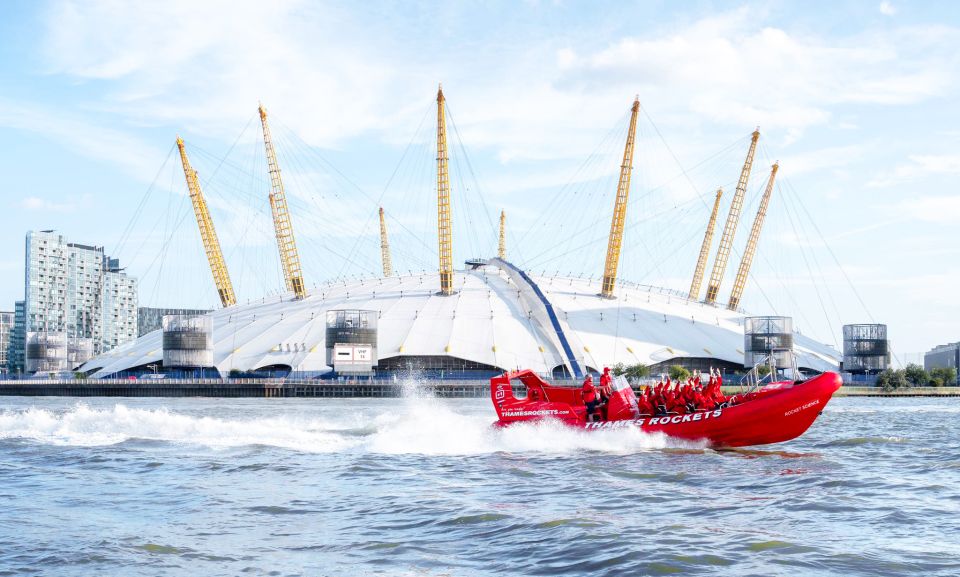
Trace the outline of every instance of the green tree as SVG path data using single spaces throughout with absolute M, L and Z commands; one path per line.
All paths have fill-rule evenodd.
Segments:
M 906 366 L 904 372 L 905 376 L 908 381 L 915 386 L 925 386 L 930 379 L 928 374 L 919 364 L 911 363 Z
M 649 376 L 650 370 L 648 366 L 642 363 L 638 363 L 633 365 L 626 365 L 623 363 L 618 363 L 611 368 L 611 372 L 617 376 L 623 375 L 629 380 L 635 380 Z
M 757 370 L 760 377 L 764 377 L 770 374 L 771 370 L 769 364 L 764 364 L 757 367 Z
M 651 372 L 649 366 L 643 363 L 638 363 L 630 366 L 628 373 L 628 376 L 634 378 L 644 378 L 649 376 Z
M 929 373 L 929 380 L 930 384 L 937 387 L 946 386 L 956 386 L 957 372 L 955 368 L 951 367 L 940 367 L 932 369 Z
M 898 370 L 886 369 L 877 376 L 876 385 L 886 392 L 890 392 L 897 389 L 909 387 L 909 382 L 903 369 Z
M 686 381 L 691 375 L 690 371 L 681 365 L 672 365 L 669 369 L 668 373 L 672 381 Z

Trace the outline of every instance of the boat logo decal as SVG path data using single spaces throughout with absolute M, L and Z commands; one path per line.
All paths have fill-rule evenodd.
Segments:
M 504 417 L 539 416 L 552 416 L 565 413 L 557 409 L 541 409 L 539 410 L 517 410 L 505 411 L 503 414 Z
M 614 429 L 623 428 L 634 426 L 642 427 L 648 425 L 660 425 L 675 424 L 705 420 L 713 418 L 719 418 L 722 414 L 722 409 L 716 409 L 716 410 L 690 414 L 636 419 L 632 420 L 609 421 L 585 423 L 584 427 L 588 429 Z
M 819 398 L 809 402 L 799 407 L 797 407 L 784 413 L 784 417 L 792 415 L 798 412 L 809 408 L 819 404 Z

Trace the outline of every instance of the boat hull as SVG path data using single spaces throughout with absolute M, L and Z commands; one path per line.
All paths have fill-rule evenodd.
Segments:
M 842 383 L 837 373 L 824 373 L 806 381 L 775 383 L 746 396 L 742 402 L 731 406 L 682 415 L 652 416 L 638 416 L 588 423 L 583 408 L 578 406 L 578 389 L 550 386 L 528 371 L 502 375 L 491 380 L 491 394 L 500 419 L 496 424 L 500 426 L 545 419 L 554 419 L 570 426 L 592 431 L 634 427 L 649 433 L 661 433 L 672 437 L 705 443 L 712 447 L 740 447 L 784 442 L 802 435 L 815 421 Z M 527 397 L 519 399 L 513 394 L 510 379 L 519 379 L 526 385 Z

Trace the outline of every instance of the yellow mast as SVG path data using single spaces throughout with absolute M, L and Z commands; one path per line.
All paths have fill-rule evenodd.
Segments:
M 441 286 L 440 295 L 450 295 L 454 293 L 453 280 L 452 226 L 448 169 L 448 157 L 445 118 L 445 100 L 441 85 L 438 89 L 437 100 L 437 177 L 439 272 Z
M 262 126 L 268 166 L 271 178 L 271 191 L 269 198 L 272 211 L 276 237 L 287 290 L 292 291 L 298 299 L 304 297 L 306 293 L 301 267 L 288 206 L 267 119 L 267 112 L 261 103 L 259 110 Z
M 632 107 L 630 125 L 625 146 L 614 209 L 611 224 L 605 264 L 601 296 L 605 298 L 613 298 L 613 292 L 616 279 L 624 229 L 630 184 L 637 118 L 639 109 L 639 101 L 636 97 Z
M 728 304 L 728 310 L 736 310 L 739 304 L 755 254 L 759 238 L 773 189 L 778 167 L 778 162 L 772 165 L 770 176 L 753 223 L 750 235 L 739 267 L 734 286 Z
M 711 246 L 723 190 L 719 188 L 716 193 L 715 201 L 706 231 L 688 296 L 689 299 L 694 300 L 699 299 L 699 293 Z
M 217 236 L 201 189 L 196 171 L 191 167 L 185 149 L 184 142 L 178 135 L 176 143 L 178 147 L 189 192 L 210 269 L 223 307 L 228 307 L 236 304 L 236 298 Z
M 383 208 L 380 206 L 379 213 L 380 226 L 381 248 L 382 264 L 384 277 L 392 276 L 392 265 L 388 241 L 387 232 Z
M 502 260 L 506 259 L 505 231 L 505 211 L 502 210 L 500 217 L 499 233 L 498 254 L 498 258 Z
M 715 303 L 724 274 L 731 249 L 733 240 L 739 221 L 757 142 L 760 135 L 759 130 L 755 130 L 752 136 L 751 143 L 736 189 L 727 218 L 714 265 L 708 285 L 705 301 L 710 304 Z

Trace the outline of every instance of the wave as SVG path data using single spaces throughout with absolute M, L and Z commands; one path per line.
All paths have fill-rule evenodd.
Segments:
M 900 405 L 888 406 L 854 407 L 838 406 L 831 404 L 823 410 L 827 413 L 873 414 L 880 413 L 908 413 L 912 414 L 917 413 L 941 413 L 956 414 L 960 413 L 960 406 L 955 404 L 947 405 L 937 405 L 929 404 L 910 406 L 904 406 Z
M 472 415 L 458 412 L 450 405 L 429 397 L 415 395 L 398 400 L 395 407 L 382 407 L 378 412 L 345 410 L 343 406 L 329 409 L 321 416 L 306 416 L 289 412 L 266 417 L 230 418 L 183 414 L 164 408 L 134 408 L 120 403 L 104 408 L 92 408 L 84 403 L 78 403 L 63 412 L 34 407 L 24 410 L 5 410 L 0 413 L 0 439 L 20 439 L 46 444 L 70 446 L 107 446 L 134 440 L 142 440 L 220 448 L 267 446 L 312 453 L 368 453 L 377 454 L 470 455 L 502 452 L 564 454 L 590 451 L 625 454 L 650 449 L 677 448 L 703 448 L 702 444 L 673 439 L 659 433 L 648 434 L 636 429 L 585 432 L 554 422 L 524 423 L 501 429 L 492 426 L 493 418 L 488 414 Z
M 909 439 L 904 437 L 886 436 L 869 436 L 865 437 L 856 437 L 841 439 L 830 441 L 821 445 L 823 447 L 842 447 L 866 445 L 876 445 L 895 444 L 910 443 Z
M 270 445 L 299 450 L 311 450 L 314 446 L 329 451 L 347 447 L 351 441 L 344 436 L 324 431 L 314 422 L 295 417 L 283 416 L 242 420 L 235 420 L 210 417 L 198 417 L 172 412 L 166 408 L 152 409 L 131 408 L 119 403 L 109 408 L 96 409 L 80 403 L 65 411 L 57 412 L 39 408 L 0 412 L 0 439 L 24 439 L 55 445 L 78 446 L 98 446 L 113 445 L 134 439 L 196 444 L 214 447 L 230 447 L 250 445 Z

